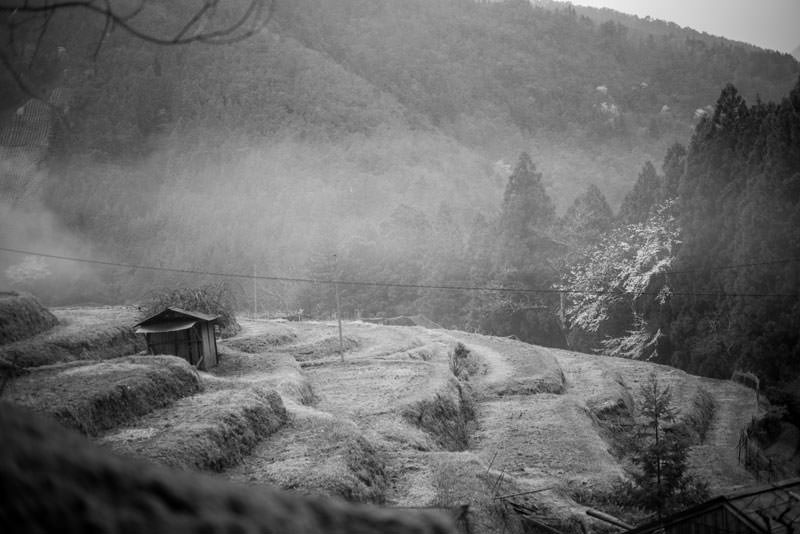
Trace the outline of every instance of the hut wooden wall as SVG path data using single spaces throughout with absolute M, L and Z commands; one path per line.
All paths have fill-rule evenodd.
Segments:
M 666 534 L 754 534 L 756 531 L 746 523 L 740 519 L 725 506 L 720 506 L 708 510 L 701 514 L 684 520 L 669 526 L 665 529 Z
M 199 333 L 202 345 L 204 357 L 200 367 L 203 370 L 207 368 L 216 366 L 218 362 L 217 351 L 214 332 L 212 323 L 204 323 L 199 326 Z
M 194 365 L 199 361 L 203 349 L 202 344 L 202 337 L 195 327 L 189 329 L 172 332 L 152 333 L 147 335 L 148 347 L 149 351 L 154 354 L 171 354 L 185 359 L 190 363 Z

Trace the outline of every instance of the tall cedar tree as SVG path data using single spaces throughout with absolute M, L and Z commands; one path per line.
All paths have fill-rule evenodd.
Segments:
M 584 193 L 576 198 L 573 203 L 567 210 L 561 222 L 562 233 L 573 245 L 582 246 L 596 242 L 611 229 L 613 221 L 613 213 L 607 201 L 605 196 L 595 184 L 591 184 Z
M 525 151 L 520 155 L 517 165 L 509 178 L 504 194 L 499 226 L 500 236 L 498 243 L 496 270 L 499 275 L 515 273 L 530 282 L 536 281 L 537 275 L 543 275 L 546 270 L 542 265 L 542 255 L 551 251 L 553 244 L 549 234 L 555 218 L 555 208 L 542 183 L 542 174 L 538 172 L 529 155 Z
M 661 186 L 661 181 L 653 164 L 648 160 L 643 167 L 631 192 L 626 195 L 620 209 L 620 218 L 622 223 L 627 224 L 639 223 L 646 220 L 657 203 Z
M 770 384 L 790 383 L 800 373 L 800 265 L 796 259 L 800 257 L 800 84 L 800 80 L 790 95 L 779 104 L 757 103 L 749 108 L 734 86 L 728 86 L 722 91 L 713 116 L 698 125 L 689 148 L 685 171 L 679 183 L 679 204 L 683 243 L 679 251 L 676 270 L 685 272 L 675 276 L 671 341 L 675 348 L 671 363 L 701 374 L 726 378 L 736 368 L 754 371 Z M 750 267 L 722 268 L 743 263 Z
M 493 282 L 508 287 L 531 289 L 552 288 L 558 274 L 553 265 L 565 248 L 552 235 L 555 218 L 555 208 L 542 183 L 542 175 L 538 173 L 529 155 L 523 152 L 508 182 L 504 195 L 502 209 L 498 224 L 498 238 L 494 246 Z M 486 299 L 486 308 L 481 312 L 480 330 L 497 335 L 515 335 L 526 341 L 547 346 L 565 346 L 566 342 L 554 314 L 548 307 L 553 308 L 557 301 L 554 294 L 528 293 L 521 294 L 496 294 Z
M 664 174 L 661 186 L 659 202 L 675 198 L 678 194 L 678 188 L 680 181 L 685 169 L 687 152 L 686 148 L 681 144 L 676 142 L 668 149 L 662 165 L 662 170 Z

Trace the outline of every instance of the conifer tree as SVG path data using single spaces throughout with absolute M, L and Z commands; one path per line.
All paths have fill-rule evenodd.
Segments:
M 498 242 L 496 272 L 503 273 L 542 271 L 541 266 L 543 253 L 547 253 L 552 243 L 549 234 L 555 218 L 555 208 L 542 183 L 542 174 L 538 172 L 529 155 L 523 151 L 513 172 L 509 178 L 505 191 L 499 225 L 500 238 Z
M 633 476 L 634 485 L 631 491 L 631 495 L 636 503 L 648 509 L 657 511 L 659 518 L 666 513 L 670 513 L 703 500 L 707 495 L 707 486 L 688 474 L 686 465 L 689 443 L 682 435 L 671 428 L 676 422 L 679 411 L 672 405 L 672 393 L 669 386 L 661 386 L 655 373 L 651 373 L 640 389 L 641 401 L 640 416 L 642 420 L 638 428 L 633 459 L 639 469 Z
M 492 282 L 507 287 L 526 289 L 551 288 L 559 275 L 552 263 L 562 252 L 563 245 L 556 241 L 552 235 L 555 218 L 554 204 L 547 194 L 540 175 L 528 154 L 523 152 L 509 180 L 505 191 L 501 213 L 497 226 L 497 237 L 493 245 Z M 545 307 L 555 305 L 555 294 L 529 293 L 494 294 L 487 298 L 485 308 L 481 315 L 482 330 L 500 335 L 516 335 L 525 340 L 538 340 L 539 344 L 563 345 L 563 338 L 554 315 Z
M 688 151 L 686 167 L 679 186 L 679 221 L 682 231 L 682 242 L 676 263 L 678 270 L 688 272 L 673 278 L 676 296 L 670 337 L 674 352 L 672 359 L 690 371 L 711 376 L 726 377 L 736 368 L 752 370 L 771 383 L 789 382 L 800 374 L 796 356 L 800 350 L 798 291 L 798 263 L 785 260 L 800 257 L 800 148 L 800 116 L 797 112 L 800 92 L 800 84 L 778 105 L 758 102 L 749 108 L 732 85 L 722 91 L 714 115 L 699 124 Z M 721 295 L 714 299 L 692 296 L 703 293 Z M 747 265 L 753 267 L 720 269 L 724 265 Z M 739 295 L 763 295 L 756 298 Z
M 676 142 L 668 149 L 663 162 L 662 169 L 664 175 L 660 193 L 659 202 L 674 198 L 678 195 L 678 187 L 685 168 L 687 152 L 686 148 L 681 144 Z
M 549 228 L 553 221 L 555 214 L 554 204 L 546 192 L 542 180 L 542 174 L 538 172 L 528 153 L 522 152 L 515 168 L 509 179 L 504 193 L 501 223 L 503 231 L 513 238 L 524 240 L 532 233 L 540 233 Z
M 643 167 L 633 188 L 626 196 L 620 208 L 620 219 L 625 224 L 630 224 L 639 223 L 645 221 L 651 213 L 652 208 L 657 204 L 661 182 L 655 168 L 651 162 L 647 161 Z
M 584 193 L 576 198 L 573 203 L 567 210 L 561 222 L 562 230 L 568 240 L 580 247 L 597 241 L 610 230 L 613 220 L 613 213 L 604 195 L 595 184 L 591 184 Z

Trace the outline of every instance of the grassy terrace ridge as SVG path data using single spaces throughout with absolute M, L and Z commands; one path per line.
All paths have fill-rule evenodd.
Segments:
M 11 382 L 3 398 L 53 417 L 62 424 L 90 435 L 96 435 L 103 431 L 120 425 L 133 418 L 170 404 L 177 399 L 198 392 L 200 388 L 198 377 L 185 360 L 172 356 L 127 356 L 110 361 L 96 362 L 84 361 L 39 367 Z
M 21 367 L 35 367 L 79 360 L 103 360 L 137 353 L 145 348 L 144 337 L 134 333 L 132 327 L 141 318 L 139 310 L 133 307 L 107 306 L 103 307 L 73 307 L 55 308 L 51 310 L 58 322 L 50 328 L 34 335 L 8 344 L 0 344 L 0 357 Z
M 26 293 L 8 292 L 0 292 L 0 345 L 7 344 L 31 337 L 56 325 L 59 320 L 32 295 Z
M 693 472 L 706 478 L 715 492 L 754 482 L 754 477 L 738 464 L 735 450 L 739 432 L 763 406 L 756 407 L 752 390 L 731 382 L 696 377 L 670 367 L 540 347 L 513 340 L 447 330 L 344 322 L 345 352 L 339 355 L 337 328 L 334 322 L 241 321 L 244 330 L 237 336 L 220 342 L 220 365 L 199 373 L 177 358 L 140 356 L 42 366 L 9 383 L 8 400 L 37 407 L 95 438 L 106 449 L 186 470 L 212 471 L 237 482 L 275 486 L 303 495 L 329 495 L 352 501 L 393 506 L 470 506 L 470 520 L 474 530 L 493 533 L 522 528 L 519 517 L 492 497 L 544 488 L 549 490 L 516 498 L 514 502 L 535 510 L 550 526 L 567 533 L 579 532 L 583 522 L 592 530 L 603 528 L 585 516 L 581 496 L 612 487 L 630 468 L 622 440 L 638 412 L 638 386 L 654 371 L 660 382 L 671 387 L 675 403 L 694 438 L 688 464 Z M 74 310 L 59 314 L 71 317 L 68 333 L 78 341 L 84 320 L 90 337 L 102 312 Z M 77 376 L 90 377 L 93 394 L 82 399 Z M 462 360 L 452 361 L 457 345 L 463 344 Z M 169 391 L 159 398 L 150 391 Z M 178 376 L 186 385 L 171 384 Z
M 297 534 L 318 534 L 331 531 L 370 534 L 448 534 L 455 531 L 445 514 L 428 511 L 391 510 L 350 505 L 342 501 L 317 498 L 302 498 L 267 487 L 245 486 L 198 473 L 176 471 L 146 462 L 123 459 L 48 420 L 21 409 L 16 405 L 0 402 L 0 433 L 3 437 L 3 446 L 0 450 L 0 484 L 4 497 L 0 520 L 5 525 L 15 525 L 31 532 L 115 532 L 124 531 L 147 532 L 291 532 Z
M 167 407 L 152 412 L 138 419 L 131 425 L 116 429 L 102 436 L 100 441 L 118 453 L 148 458 L 171 467 L 202 470 L 218 471 L 242 461 L 261 440 L 285 424 L 286 420 L 286 411 L 279 395 L 275 391 L 253 387 L 238 389 L 207 392 L 184 398 Z
M 582 491 L 604 490 L 625 474 L 628 465 L 615 438 L 630 425 L 639 403 L 638 386 L 652 371 L 673 390 L 675 402 L 692 431 L 698 435 L 690 459 L 693 471 L 708 476 L 713 490 L 754 482 L 753 476 L 737 464 L 735 444 L 728 439 L 749 421 L 751 412 L 708 411 L 717 398 L 752 405 L 752 391 L 734 383 L 696 377 L 665 366 L 543 348 L 508 339 L 417 327 L 394 327 L 355 322 L 344 324 L 346 343 L 343 362 L 338 352 L 335 323 L 243 321 L 243 336 L 269 336 L 273 327 L 285 336 L 288 328 L 292 339 L 259 355 L 274 360 L 291 353 L 298 361 L 309 357 L 309 347 L 314 347 L 313 361 L 303 361 L 301 371 L 316 396 L 309 405 L 287 404 L 289 423 L 257 446 L 252 455 L 222 474 L 237 480 L 270 483 L 305 494 L 331 494 L 357 500 L 407 506 L 472 504 L 474 525 L 488 532 L 501 532 L 505 522 L 518 520 L 491 500 L 492 495 L 549 487 L 553 490 L 520 498 L 522 503 L 553 519 L 550 526 L 576 532 L 585 507 L 572 498 Z M 470 390 L 476 420 L 469 425 L 468 438 L 456 447 L 451 444 L 452 428 L 437 426 L 433 414 L 458 416 L 458 388 Z M 455 379 L 448 356 L 462 342 L 474 358 L 472 374 Z M 712 450 L 725 472 L 705 466 L 701 457 Z M 358 443 L 363 464 L 353 461 L 352 444 Z M 334 481 L 338 478 L 350 480 L 347 491 Z

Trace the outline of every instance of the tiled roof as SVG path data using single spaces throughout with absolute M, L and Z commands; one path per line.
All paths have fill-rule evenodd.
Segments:
M 0 146 L 9 147 L 48 147 L 50 138 L 52 112 L 48 104 L 36 99 L 30 99 L 14 114 L 8 124 L 0 129 Z

